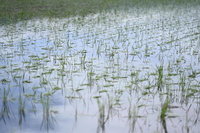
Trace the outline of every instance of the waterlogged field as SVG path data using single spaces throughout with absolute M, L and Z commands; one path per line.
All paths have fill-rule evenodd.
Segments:
M 0 127 L 2 133 L 38 133 L 42 132 L 59 133 L 124 133 L 129 132 L 176 133 L 196 133 L 200 131 L 200 39 L 200 7 L 194 8 L 175 8 L 171 11 L 156 9 L 149 11 L 139 11 L 135 10 L 95 14 L 84 18 L 80 17 L 73 17 L 65 19 L 53 19 L 33 20 L 25 21 L 10 25 L 0 26 Z

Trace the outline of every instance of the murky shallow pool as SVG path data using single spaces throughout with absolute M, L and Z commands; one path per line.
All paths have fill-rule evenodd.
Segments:
M 53 19 L 33 20 L 21 22 L 13 25 L 0 26 L 0 124 L 1 132 L 8 133 L 37 133 L 41 132 L 64 133 L 97 133 L 154 132 L 190 132 L 194 133 L 200 130 L 200 51 L 200 8 L 176 8 L 171 11 L 154 10 L 138 13 L 134 11 L 126 12 L 116 12 L 104 13 L 93 15 L 83 18 L 76 17 L 67 19 Z

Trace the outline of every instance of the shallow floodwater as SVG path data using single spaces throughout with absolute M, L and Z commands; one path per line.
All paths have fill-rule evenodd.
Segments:
M 200 8 L 181 8 L 179 7 L 169 11 L 165 10 L 156 10 L 139 12 L 135 11 L 102 13 L 88 16 L 84 18 L 76 17 L 65 19 L 54 19 L 32 20 L 20 22 L 16 24 L 3 26 L 0 26 L 0 128 L 2 133 L 38 133 L 42 132 L 59 133 L 127 133 L 131 132 L 174 133 L 186 132 L 196 133 L 200 131 L 200 39 Z

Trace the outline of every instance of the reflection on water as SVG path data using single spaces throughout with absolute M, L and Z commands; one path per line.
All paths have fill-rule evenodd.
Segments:
M 200 121 L 199 115 L 200 111 L 199 105 L 200 93 L 200 52 L 200 23 L 199 8 L 195 7 L 191 8 L 175 8 L 170 11 L 155 10 L 140 13 L 135 10 L 128 12 L 116 12 L 104 13 L 93 15 L 83 18 L 55 19 L 33 20 L 21 22 L 13 25 L 1 26 L 0 41 L 0 124 L 2 132 L 26 133 L 43 132 L 75 133 L 84 132 L 93 133 L 150 132 L 198 132 Z

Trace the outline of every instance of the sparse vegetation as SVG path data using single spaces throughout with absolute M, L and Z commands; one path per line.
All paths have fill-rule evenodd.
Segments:
M 14 132 L 59 132 L 97 132 L 101 133 L 136 132 L 187 132 L 190 126 L 190 132 L 198 132 L 200 123 L 198 120 L 200 110 L 199 106 L 200 86 L 199 78 L 200 72 L 199 46 L 200 32 L 200 5 L 198 0 L 170 0 L 168 1 L 160 0 L 59 0 L 0 0 L 0 77 L 0 124 L 1 132 L 7 133 Z M 155 125 L 162 125 L 155 128 Z

